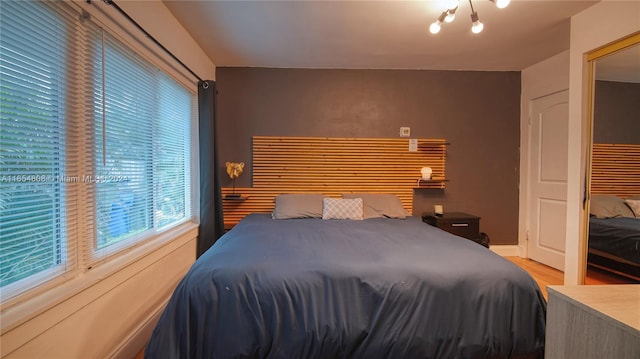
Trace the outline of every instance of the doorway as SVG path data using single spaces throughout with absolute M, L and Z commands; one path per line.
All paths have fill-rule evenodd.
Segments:
M 529 181 L 530 207 L 527 232 L 527 250 L 529 258 L 562 271 L 564 270 L 564 263 L 566 228 L 567 174 L 568 154 L 568 89 L 531 100 L 530 129 L 530 161 Z

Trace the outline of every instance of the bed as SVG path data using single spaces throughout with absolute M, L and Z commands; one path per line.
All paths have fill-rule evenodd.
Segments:
M 633 205 L 640 204 L 640 198 L 633 197 L 626 199 L 611 195 L 594 195 L 591 200 L 589 226 L 588 264 L 595 267 L 628 277 L 636 281 L 640 281 L 640 218 L 636 217 Z
M 537 284 L 525 271 L 480 245 L 423 223 L 419 217 L 389 218 L 382 216 L 362 220 L 309 218 L 274 219 L 274 214 L 249 214 L 198 259 L 177 287 L 153 332 L 145 353 L 146 358 L 493 358 L 543 358 L 546 310 L 546 302 Z

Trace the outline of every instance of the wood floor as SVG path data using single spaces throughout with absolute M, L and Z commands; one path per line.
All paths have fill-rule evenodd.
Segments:
M 504 257 L 525 270 L 535 279 L 542 291 L 545 298 L 548 298 L 546 287 L 549 285 L 562 285 L 564 273 L 553 268 L 532 260 L 519 257 Z M 637 283 L 628 279 L 593 268 L 587 269 L 586 284 L 616 284 Z M 143 359 L 143 351 L 142 351 L 133 359 Z
M 551 285 L 563 285 L 563 272 L 535 261 L 519 257 L 504 257 L 525 270 L 536 280 L 544 295 L 547 299 L 547 293 L 546 286 Z M 586 274 L 585 284 L 589 285 L 606 284 L 617 284 L 638 283 L 624 277 L 609 273 L 605 271 L 589 267 Z

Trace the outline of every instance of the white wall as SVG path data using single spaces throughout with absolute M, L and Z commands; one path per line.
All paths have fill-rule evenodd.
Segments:
M 521 71 L 521 112 L 520 127 L 521 131 L 520 142 L 521 146 L 520 157 L 521 166 L 520 171 L 519 220 L 518 244 L 520 256 L 527 258 L 527 235 L 529 210 L 531 206 L 529 195 L 529 173 L 530 125 L 529 119 L 532 100 L 565 90 L 569 88 L 569 50 L 567 50 Z
M 586 135 L 587 131 L 587 65 L 585 59 L 585 54 L 635 32 L 640 31 L 640 1 L 612 1 L 604 0 L 572 17 L 571 24 L 569 90 L 569 138 L 568 197 L 564 285 L 582 284 L 583 278 L 583 271 L 585 263 L 585 226 L 582 205 L 584 190 L 586 145 L 589 140 Z
M 585 253 L 584 228 L 582 204 L 584 190 L 586 145 L 589 140 L 586 135 L 587 116 L 586 111 L 587 98 L 586 87 L 587 65 L 583 55 L 589 52 L 632 33 L 640 30 L 640 1 L 609 1 L 605 0 L 572 17 L 570 49 L 522 71 L 521 122 L 521 153 L 519 235 L 519 252 L 523 257 L 527 257 L 526 231 L 529 207 L 528 186 L 529 122 L 530 100 L 569 88 L 570 95 L 569 112 L 569 163 L 567 225 L 565 255 L 565 285 L 582 283 L 582 273 L 585 263 L 583 255 Z
M 65 299 L 40 312 L 35 316 L 12 327 L 7 331 L 2 333 L 1 342 L 2 358 L 106 358 L 114 356 L 118 357 L 131 358 L 143 347 L 155 322 L 178 281 L 183 277 L 195 259 L 197 228 L 191 228 L 169 244 L 162 247 L 112 273 L 100 278 L 93 284 L 71 291 Z M 51 293 L 45 293 L 43 297 L 20 304 L 10 310 L 20 311 L 28 317 L 29 307 L 36 307 Z M 73 280 L 90 282 L 89 277 L 100 276 L 99 271 Z M 74 283 L 67 283 L 64 287 L 75 287 Z
M 104 265 L 70 280 L 58 287 L 8 307 L 2 307 L 2 332 L 0 338 L 0 356 L 8 358 L 83 358 L 132 357 L 143 347 L 158 316 L 176 285 L 195 260 L 196 248 L 197 224 L 186 224 L 174 230 L 169 234 L 172 240 L 146 251 L 142 256 L 135 251 L 128 255 L 129 259 Z M 215 66 L 172 15 L 160 0 L 146 1 L 117 1 L 118 5 L 203 79 L 209 80 L 215 79 Z M 105 23 L 109 23 L 110 19 L 125 26 L 119 31 L 127 31 L 136 36 L 144 38 L 139 32 L 111 7 L 100 1 L 93 1 L 91 6 L 84 1 L 76 1 L 76 5 L 84 8 Z M 147 39 L 147 51 L 158 51 Z M 194 89 L 196 79 L 190 79 Z
M 116 1 L 118 5 L 148 32 L 204 80 L 215 80 L 215 66 L 204 52 L 167 8 L 161 0 L 129 1 Z M 115 20 L 122 24 L 123 19 L 119 14 L 114 13 L 113 9 L 99 1 L 93 1 L 95 7 L 99 4 L 109 12 Z M 133 34 L 141 36 L 138 30 L 127 24 Z

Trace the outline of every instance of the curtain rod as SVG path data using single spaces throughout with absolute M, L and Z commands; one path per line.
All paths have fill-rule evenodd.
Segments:
M 138 23 L 132 18 L 123 10 L 112 0 L 102 0 L 107 4 L 113 6 L 119 13 L 125 17 L 151 40 L 166 53 L 170 56 L 192 75 L 197 79 L 202 82 L 204 81 L 192 70 L 169 50 L 164 46 L 150 34 Z M 91 5 L 92 0 L 85 0 Z

